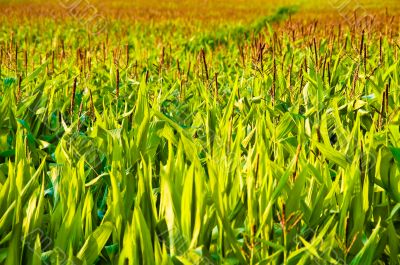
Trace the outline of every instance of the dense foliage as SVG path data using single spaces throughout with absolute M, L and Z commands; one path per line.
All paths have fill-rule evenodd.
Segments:
M 149 24 L 114 21 L 102 33 L 94 34 L 76 20 L 57 24 L 51 20 L 19 23 L 2 23 L 0 33 L 0 264 L 17 264 L 399 264 L 400 162 L 398 36 L 398 19 L 387 14 L 377 14 L 375 18 L 354 18 L 349 25 L 330 20 L 319 22 L 288 17 L 295 9 L 285 8 L 273 15 L 248 25 L 228 24 L 219 29 L 202 28 L 202 24 L 180 24 L 173 21 Z

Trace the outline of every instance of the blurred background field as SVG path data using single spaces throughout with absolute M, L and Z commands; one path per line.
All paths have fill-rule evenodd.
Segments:
M 355 1 L 343 0 L 315 0 L 311 1 L 301 0 L 251 0 L 247 1 L 243 0 L 233 0 L 215 1 L 203 0 L 199 1 L 189 0 L 174 0 L 164 1 L 150 0 L 146 1 L 142 0 L 126 1 L 119 0 L 115 1 L 108 0 L 104 1 L 96 0 L 76 0 L 46 1 L 40 0 L 32 1 L 20 0 L 6 1 L 2 0 L 0 3 L 0 13 L 3 17 L 12 15 L 32 17 L 53 16 L 64 16 L 69 14 L 64 9 L 76 5 L 92 5 L 98 9 L 102 15 L 113 18 L 144 21 L 156 21 L 186 19 L 206 22 L 241 21 L 246 22 L 251 21 L 258 17 L 266 15 L 283 6 L 295 6 L 299 8 L 298 16 L 306 17 L 311 16 L 314 18 L 324 19 L 328 15 L 332 16 L 343 14 L 348 11 L 359 10 L 365 10 L 373 12 L 387 9 L 394 13 L 399 12 L 398 1 L 394 0 L 359 0 Z

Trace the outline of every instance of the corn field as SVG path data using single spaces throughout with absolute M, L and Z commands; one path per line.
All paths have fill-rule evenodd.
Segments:
M 310 264 L 400 264 L 400 71 L 399 67 L 400 37 L 400 12 L 393 8 L 370 8 L 366 14 L 356 10 L 344 14 L 334 10 L 312 13 L 299 6 L 267 7 L 263 16 L 255 12 L 242 20 L 238 18 L 246 13 L 246 4 L 233 15 L 228 1 L 210 12 L 190 18 L 191 5 L 184 8 L 163 6 L 148 13 L 144 7 L 96 8 L 103 20 L 96 21 L 75 10 L 72 17 L 64 7 L 17 4 L 1 11 L 0 24 L 0 264 L 14 265 L 59 264 Z

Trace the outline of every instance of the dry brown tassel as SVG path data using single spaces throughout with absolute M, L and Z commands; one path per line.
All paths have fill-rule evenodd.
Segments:
M 244 50 L 243 52 L 244 47 L 243 46 L 239 46 L 239 51 L 241 56 L 243 68 L 245 67 L 245 61 Z
M 364 43 L 365 32 L 363 29 L 362 33 L 360 46 L 359 55 L 361 59 L 362 57 L 362 55 Z
M 259 55 L 261 66 L 261 70 L 263 73 L 263 56 L 265 45 L 266 44 L 261 44 L 260 42 L 260 48 Z
M 367 70 L 367 45 L 364 45 L 364 72 L 366 76 Z
M 215 85 L 214 96 L 214 100 L 217 101 L 218 101 L 218 73 L 215 73 Z
M 330 67 L 330 63 L 329 61 L 327 66 L 328 70 L 328 83 L 330 86 L 331 80 L 331 72 Z
M 203 48 L 201 51 L 201 53 L 202 57 L 205 71 L 206 75 L 206 79 L 207 81 L 209 80 L 208 69 L 205 56 L 205 52 Z
M 18 73 L 18 46 L 16 43 L 15 48 L 15 70 L 17 76 Z
M 177 61 L 177 65 L 178 75 L 179 79 L 181 79 L 181 72 L 179 59 L 175 60 Z
M 307 59 L 305 56 L 304 61 L 304 69 L 306 72 L 307 74 L 308 70 L 308 66 Z
M 315 57 L 315 64 L 317 69 L 319 68 L 318 65 L 318 58 L 317 49 L 316 40 L 314 37 L 313 42 Z
M 295 29 L 292 29 L 292 42 L 295 43 Z
M 70 115 L 72 119 L 74 107 L 75 98 L 75 95 L 77 83 L 77 79 L 75 76 L 74 80 L 72 92 L 70 98 L 71 96 L 70 101 Z
M 80 81 L 83 75 L 83 65 L 81 64 L 79 68 L 80 70 Z
M 138 68 L 138 63 L 136 59 L 135 61 L 135 66 L 134 64 L 135 72 L 135 76 L 137 79 L 138 75 L 138 70 L 137 72 Z
M 292 55 L 290 67 L 289 65 L 288 76 L 289 87 L 291 88 L 291 78 L 293 65 L 294 59 L 294 55 Z
M 386 83 L 385 98 L 385 110 L 387 114 L 389 110 L 389 91 L 391 80 L 392 79 L 389 79 L 389 83 L 387 85 Z
M 17 94 L 16 99 L 17 97 L 17 103 L 20 101 L 22 93 L 21 92 L 22 79 L 22 75 L 19 76 L 18 89 Z
M 380 131 L 382 129 L 383 121 L 383 115 L 384 117 L 386 102 L 385 104 L 386 96 L 386 88 L 384 92 L 383 91 L 382 100 L 380 113 L 378 125 Z

